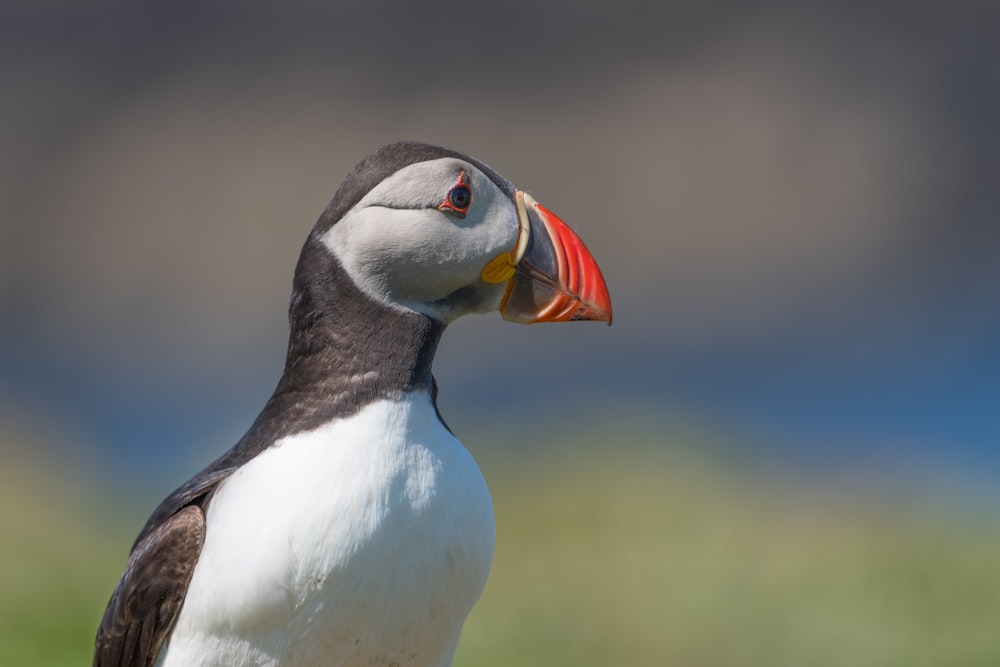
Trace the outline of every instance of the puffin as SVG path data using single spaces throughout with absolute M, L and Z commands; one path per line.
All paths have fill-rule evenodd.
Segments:
M 275 389 L 245 435 L 231 448 L 168 496 L 153 512 L 139 534 L 101 620 L 95 640 L 94 667 L 317 666 L 443 667 L 451 664 L 463 622 L 483 591 L 494 555 L 495 525 L 490 493 L 477 464 L 439 415 L 431 363 L 445 327 L 463 314 L 495 312 L 517 324 L 587 320 L 612 322 L 608 287 L 592 254 L 566 223 L 483 162 L 451 149 L 415 142 L 390 143 L 361 160 L 346 177 L 308 235 L 295 268 L 289 308 L 290 333 L 284 369 Z

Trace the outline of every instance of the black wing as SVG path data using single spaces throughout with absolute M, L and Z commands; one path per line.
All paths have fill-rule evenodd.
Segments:
M 219 484 L 233 472 L 234 467 L 221 465 L 226 459 L 221 459 L 165 499 L 150 517 L 133 546 L 125 571 L 110 599 L 97 633 L 93 667 L 152 667 L 163 643 L 175 623 L 205 540 L 206 531 L 205 510 L 209 499 Z
M 132 551 L 125 571 L 109 602 L 97 634 L 93 667 L 152 667 L 165 639 L 175 622 L 205 539 L 205 516 L 201 507 L 188 504 L 142 538 Z

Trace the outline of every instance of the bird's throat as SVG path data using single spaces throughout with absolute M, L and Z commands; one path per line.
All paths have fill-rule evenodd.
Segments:
M 300 425 L 317 425 L 333 418 L 347 416 L 376 400 L 397 399 L 407 392 L 433 388 L 431 365 L 445 325 L 421 313 L 389 307 L 370 298 L 356 286 L 337 261 L 321 244 L 307 242 L 297 267 L 290 311 L 290 337 L 284 373 L 265 412 L 275 401 L 280 415 L 293 408 L 304 412 L 298 416 Z

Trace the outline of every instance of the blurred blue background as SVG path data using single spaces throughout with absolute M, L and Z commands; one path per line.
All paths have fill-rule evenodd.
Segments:
M 148 469 L 186 471 L 232 444 L 251 420 L 281 372 L 290 277 L 300 244 L 349 167 L 377 146 L 402 137 L 439 143 L 478 155 L 578 228 L 603 265 L 615 301 L 616 325 L 518 329 L 488 317 L 458 323 L 448 334 L 437 365 L 444 413 L 467 434 L 499 430 L 512 422 L 621 423 L 656 431 L 682 425 L 733 441 L 744 456 L 887 470 L 941 466 L 973 475 L 997 473 L 1000 431 L 1000 223 L 1000 43 L 995 39 L 998 9 L 989 3 L 700 3 L 314 3 L 248 7 L 236 2 L 123 3 L 11 2 L 0 9 L 4 101 L 0 111 L 0 420 L 37 434 L 37 441 L 76 452 L 98 470 L 133 475 Z

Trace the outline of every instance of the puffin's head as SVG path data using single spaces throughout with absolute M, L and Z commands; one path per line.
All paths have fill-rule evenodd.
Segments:
M 310 241 L 322 244 L 336 259 L 360 290 L 375 300 L 389 306 L 414 310 L 446 324 L 465 313 L 499 310 L 505 319 L 521 323 L 574 320 L 597 320 L 611 322 L 611 304 L 606 285 L 596 262 L 577 235 L 561 220 L 480 161 L 444 148 L 410 142 L 388 145 L 366 158 L 349 174 L 314 229 Z

